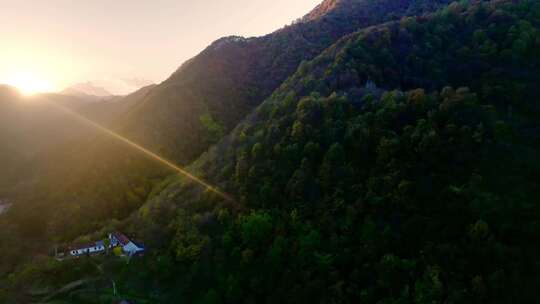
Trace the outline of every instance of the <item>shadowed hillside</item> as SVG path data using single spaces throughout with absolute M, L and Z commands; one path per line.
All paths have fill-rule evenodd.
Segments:
M 60 108 L 67 109 L 75 113 L 105 126 L 114 125 L 118 118 L 125 114 L 137 104 L 151 90 L 153 86 L 143 88 L 125 97 L 105 98 L 89 95 L 73 96 L 58 94 L 41 94 L 29 97 L 20 95 L 15 89 L 5 86 L 0 88 L 0 139 L 2 143 L 0 147 L 2 172 L 0 176 L 0 189 L 11 194 L 17 195 L 35 191 L 31 186 L 35 181 L 47 179 L 47 172 L 52 168 L 64 165 L 72 165 L 64 158 L 85 145 L 94 138 L 101 135 L 97 130 L 80 121 L 82 120 L 66 112 Z M 17 190 L 21 182 L 25 185 L 23 189 Z

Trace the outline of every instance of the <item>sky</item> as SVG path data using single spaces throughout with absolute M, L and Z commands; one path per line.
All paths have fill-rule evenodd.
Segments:
M 323 0 L 94 0 L 0 0 L 0 83 L 24 86 L 29 90 L 40 91 L 59 91 L 72 84 L 89 82 L 101 86 L 115 94 L 125 94 L 145 84 L 162 82 L 186 60 L 196 55 L 212 42 L 223 36 L 236 35 L 248 37 L 264 35 L 280 28 L 305 15 Z

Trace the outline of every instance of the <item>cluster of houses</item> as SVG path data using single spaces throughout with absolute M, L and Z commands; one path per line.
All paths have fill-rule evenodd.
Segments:
M 113 232 L 108 235 L 108 245 L 103 241 L 98 241 L 94 243 L 82 245 L 69 249 L 69 255 L 76 257 L 84 255 L 90 255 L 100 253 L 110 249 L 119 247 L 125 255 L 131 256 L 138 255 L 144 253 L 145 248 L 131 240 L 126 236 L 119 232 Z

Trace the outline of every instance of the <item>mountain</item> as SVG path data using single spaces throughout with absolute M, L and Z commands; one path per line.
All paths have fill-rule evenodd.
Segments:
M 345 37 L 310 61 L 305 63 L 227 137 L 196 161 L 189 170 L 234 197 L 233 203 L 187 180 L 170 179 L 130 221 L 131 231 L 154 248 L 163 248 L 155 259 L 146 259 L 141 265 L 165 263 L 162 254 L 170 257 L 171 277 L 155 278 L 156 284 L 179 293 L 164 292 L 163 303 L 187 294 L 186 301 L 220 298 L 224 303 L 249 302 L 248 298 L 271 303 L 308 302 L 427 303 L 460 302 L 535 303 L 539 270 L 535 260 L 539 252 L 534 240 L 540 214 L 536 181 L 540 176 L 540 142 L 535 132 L 540 124 L 538 75 L 540 71 L 538 47 L 540 6 L 533 2 L 496 1 L 483 4 L 454 4 L 433 15 L 408 18 L 371 27 Z
M 149 86 L 125 97 L 105 101 L 100 97 L 88 95 L 81 95 L 77 96 L 47 93 L 28 97 L 22 96 L 13 88 L 2 86 L 0 90 L 0 140 L 2 144 L 0 148 L 1 159 L 0 164 L 4 170 L 1 174 L 0 190 L 7 189 L 12 193 L 19 181 L 25 180 L 24 184 L 29 184 L 33 176 L 39 176 L 38 169 L 43 168 L 52 159 L 59 157 L 72 148 L 86 142 L 100 134 L 97 130 L 88 126 L 77 117 L 72 114 L 66 113 L 66 109 L 81 116 L 106 126 L 112 125 L 116 119 L 124 114 L 138 103 L 154 86 Z M 23 193 L 29 190 L 24 188 Z
M 343 5 L 343 1 L 341 0 L 325 0 L 304 17 L 300 19 L 302 23 L 303 22 L 308 22 L 317 20 L 326 16 L 330 14 L 334 11 L 335 11 L 337 6 L 339 5 Z
M 164 155 L 182 164 L 190 162 L 231 129 L 247 114 L 267 97 L 294 71 L 302 61 L 311 59 L 339 38 L 360 28 L 391 20 L 409 14 L 420 14 L 445 4 L 450 1 L 386 0 L 382 1 L 348 0 L 340 1 L 328 0 L 319 6 L 325 8 L 324 12 L 319 8 L 307 16 L 318 14 L 318 18 L 307 17 L 304 21 L 284 28 L 266 36 L 257 38 L 227 37 L 218 40 L 197 56 L 184 64 L 168 79 L 153 90 L 145 102 L 126 117 L 122 133 L 150 148 L 163 150 Z
M 12 275 L 3 281 L 7 302 L 39 302 L 39 290 L 46 294 L 78 281 L 79 289 L 56 295 L 55 302 L 111 302 L 118 299 L 111 295 L 111 280 L 125 298 L 150 303 L 515 303 L 536 303 L 539 278 L 537 235 L 540 214 L 538 180 L 540 176 L 539 104 L 540 7 L 536 1 L 489 1 L 455 2 L 431 14 L 422 13 L 433 1 L 326 1 L 304 19 L 269 36 L 248 39 L 233 37 L 220 40 L 182 66 L 170 79 L 146 92 L 111 128 L 184 164 L 195 158 L 187 170 L 228 194 L 230 200 L 184 177 L 172 175 L 166 179 L 151 161 L 104 135 L 77 149 L 60 173 L 50 196 L 41 196 L 27 211 L 15 205 L 0 221 L 0 251 L 4 254 L 1 265 Z M 31 245 L 54 238 L 56 243 L 95 240 L 119 228 L 144 243 L 148 251 L 144 257 L 124 260 L 109 256 L 60 261 L 50 258 L 25 260 L 25 253 L 39 251 Z M 318 43 L 294 44 L 305 37 L 318 37 Z M 360 16 L 376 21 L 345 30 L 364 20 Z M 197 154 L 212 142 L 218 142 L 205 153 Z
M 386 1 L 346 0 L 316 19 L 293 24 L 266 36 L 257 38 L 228 37 L 219 39 L 197 56 L 183 64 L 169 79 L 149 90 L 139 102 L 123 115 L 116 118 L 114 124 L 108 126 L 114 132 L 180 165 L 187 164 L 194 160 L 212 144 L 218 141 L 259 104 L 295 70 L 302 60 L 311 59 L 340 38 L 360 28 L 394 19 L 405 14 L 421 14 L 447 2 L 438 1 L 426 8 L 422 1 Z M 80 221 L 88 221 L 94 215 L 96 221 L 108 219 L 113 213 L 115 217 L 123 218 L 139 207 L 150 195 L 152 187 L 170 171 L 131 146 L 127 145 L 104 133 L 85 144 L 76 146 L 52 168 L 48 169 L 48 177 L 43 179 L 39 188 L 43 194 L 38 202 L 29 201 L 30 206 L 37 204 L 55 214 L 49 218 L 64 219 L 69 222 L 57 222 L 54 226 L 61 227 Z M 90 228 L 80 226 L 81 231 L 72 229 L 69 238 Z M 52 204 L 56 205 L 55 209 L 46 208 Z M 61 216 L 70 213 L 69 217 Z
M 180 165 L 188 164 L 235 127 L 243 118 L 266 98 L 294 71 L 302 61 L 311 59 L 340 38 L 360 28 L 391 20 L 407 14 L 423 14 L 449 1 L 430 1 L 430 6 L 424 5 L 424 1 L 386 1 L 347 0 L 328 10 L 317 19 L 296 23 L 265 36 L 257 38 L 227 37 L 217 40 L 198 55 L 185 63 L 168 79 L 150 90 L 143 100 L 118 119 L 111 127 L 114 132 Z M 167 169 L 137 150 L 120 142 L 108 134 L 104 134 L 62 161 L 63 165 L 55 168 L 53 176 L 45 180 L 49 185 L 41 188 L 57 188 L 61 183 L 63 191 L 54 191 L 55 197 L 46 200 L 73 210 L 74 214 L 65 220 L 78 221 L 94 213 L 100 221 L 114 214 L 118 217 L 125 217 L 145 201 L 156 181 L 171 173 Z M 80 202 L 75 209 L 71 202 L 75 199 Z M 57 207 L 56 212 L 64 214 L 64 208 Z M 64 182 L 68 176 L 69 183 Z
M 232 132 L 193 163 L 191 168 L 224 188 L 235 192 L 241 190 L 233 186 L 239 168 L 249 169 L 254 164 L 241 164 L 245 161 L 272 167 L 273 162 L 268 154 L 261 158 L 253 158 L 255 149 L 271 154 L 285 153 L 282 141 L 287 145 L 308 144 L 310 139 L 316 139 L 321 148 L 331 146 L 333 140 L 325 137 L 335 135 L 348 144 L 360 143 L 339 124 L 350 119 L 344 112 L 351 111 L 359 116 L 379 109 L 381 115 L 388 114 L 393 129 L 391 136 L 400 134 L 409 123 L 406 117 L 385 112 L 384 107 L 395 107 L 395 112 L 412 105 L 393 103 L 414 102 L 415 96 L 423 100 L 431 94 L 432 102 L 440 103 L 441 110 L 459 98 L 471 98 L 501 124 L 511 124 L 517 133 L 513 135 L 532 147 L 540 143 L 534 132 L 540 112 L 537 85 L 540 53 L 536 50 L 538 29 L 533 25 L 538 18 L 519 10 L 532 7 L 539 9 L 530 2 L 514 4 L 510 1 L 495 1 L 485 4 L 480 2 L 466 6 L 456 3 L 435 14 L 408 18 L 363 29 L 341 39 L 312 60 L 304 63 L 262 104 L 237 126 Z M 293 153 L 297 148 L 290 147 L 290 156 L 294 156 L 297 165 L 301 164 L 301 157 Z M 466 113 L 453 117 L 467 121 Z M 327 117 L 338 125 L 326 126 Z M 278 174 L 267 168 L 264 174 Z M 498 27 L 490 27 L 495 21 Z M 324 114 L 323 108 L 331 112 Z
M 81 83 L 75 84 L 63 90 L 61 94 L 65 95 L 80 96 L 91 95 L 89 96 L 108 97 L 113 95 L 102 87 L 94 85 L 92 82 Z
M 31 97 L 24 97 L 12 88 L 2 87 L 0 91 L 0 140 L 2 144 L 0 148 L 1 158 L 1 165 L 3 169 L 0 185 L 0 190 L 4 187 L 13 187 L 20 176 L 24 176 L 33 169 L 22 166 L 25 164 L 30 164 L 34 158 L 47 155 L 59 146 L 80 136 L 86 136 L 85 129 L 81 127 L 66 115 L 50 106 L 49 102 L 52 101 L 65 107 L 76 111 L 96 101 L 95 99 L 87 97 L 71 97 L 55 94 L 44 94 Z
M 155 84 L 151 84 L 142 87 L 135 91 L 125 96 L 110 96 L 107 98 L 98 98 L 97 105 L 88 105 L 85 109 L 86 113 L 85 116 L 92 119 L 92 120 L 107 126 L 114 126 L 117 121 L 138 105 L 138 103 L 142 102 L 146 97 L 156 86 Z

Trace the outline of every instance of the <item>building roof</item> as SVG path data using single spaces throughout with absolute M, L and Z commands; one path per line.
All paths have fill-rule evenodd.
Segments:
M 112 234 L 119 242 L 122 246 L 123 246 L 127 245 L 130 241 L 130 239 L 126 236 L 123 234 L 119 232 L 113 232 Z
M 70 252 L 72 250 L 77 250 L 86 249 L 94 247 L 104 246 L 102 241 L 99 241 L 99 242 L 83 244 L 81 245 L 76 245 L 70 248 Z
M 142 244 L 138 242 L 132 241 L 132 243 L 140 249 L 144 249 L 143 250 L 145 249 L 144 245 L 142 245 Z
M 96 246 L 95 245 L 94 243 L 88 243 L 86 244 L 76 245 L 70 248 L 71 250 L 75 250 L 86 249 L 92 247 Z

